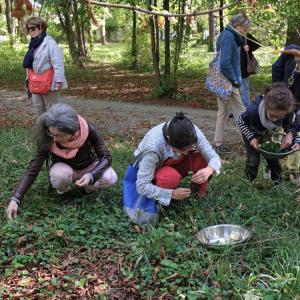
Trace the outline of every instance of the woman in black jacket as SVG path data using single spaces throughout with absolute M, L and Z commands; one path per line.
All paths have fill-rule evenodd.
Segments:
M 300 125 L 300 46 L 293 44 L 289 44 L 291 45 L 286 46 L 284 50 L 277 60 L 273 63 L 272 68 L 272 81 L 274 82 L 283 81 L 289 88 L 293 94 L 296 102 L 295 104 L 296 122 Z M 300 174 L 299 170 L 300 164 L 299 152 L 296 152 L 288 157 L 285 164 L 287 168 L 290 172 L 290 177 L 291 181 L 299 186 L 300 184 Z M 269 172 L 266 169 L 266 176 Z
M 276 61 L 272 64 L 272 81 L 275 82 L 281 81 L 285 82 L 292 92 L 295 98 L 296 102 L 296 110 L 300 109 L 300 46 L 293 44 L 289 44 L 291 45 L 286 46 L 283 52 Z

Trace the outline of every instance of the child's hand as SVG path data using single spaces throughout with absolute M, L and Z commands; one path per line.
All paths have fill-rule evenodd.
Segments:
M 255 138 L 250 141 L 250 145 L 255 149 L 257 149 L 259 146 L 258 140 Z
M 293 145 L 292 145 L 291 149 L 295 151 L 300 149 L 300 145 L 296 143 Z
M 279 146 L 283 149 L 289 148 L 292 144 L 293 140 L 293 136 L 291 132 L 290 132 L 286 134 L 283 139 L 281 143 L 281 146 Z

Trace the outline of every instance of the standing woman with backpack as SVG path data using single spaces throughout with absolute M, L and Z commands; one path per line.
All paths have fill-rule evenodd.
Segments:
M 45 112 L 48 106 L 54 103 L 58 102 L 58 93 L 61 89 L 65 89 L 67 86 L 64 70 L 63 55 L 61 50 L 53 38 L 47 34 L 47 25 L 46 21 L 38 17 L 31 17 L 26 22 L 26 28 L 31 37 L 27 53 L 25 55 L 23 63 L 23 67 L 27 70 L 27 80 L 26 80 L 29 90 L 32 95 L 32 102 L 35 110 L 38 116 Z

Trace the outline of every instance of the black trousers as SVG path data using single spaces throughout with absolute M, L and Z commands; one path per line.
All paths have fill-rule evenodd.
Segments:
M 246 148 L 247 155 L 245 171 L 246 177 L 252 182 L 257 176 L 259 166 L 260 162 L 260 153 L 253 148 L 250 144 L 248 140 L 243 136 L 243 140 Z M 282 179 L 282 168 L 279 159 L 266 159 L 267 165 L 271 172 L 271 177 L 272 181 L 276 184 L 280 183 Z

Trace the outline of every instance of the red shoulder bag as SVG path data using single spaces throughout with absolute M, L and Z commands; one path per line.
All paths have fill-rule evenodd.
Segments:
M 33 94 L 42 94 L 42 95 L 46 94 L 51 90 L 51 86 L 54 78 L 54 72 L 53 68 L 49 69 L 43 73 L 35 73 L 32 69 L 28 69 L 29 89 L 29 91 Z

